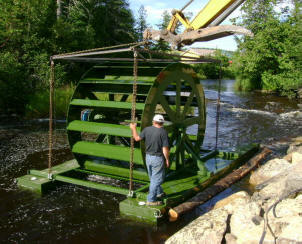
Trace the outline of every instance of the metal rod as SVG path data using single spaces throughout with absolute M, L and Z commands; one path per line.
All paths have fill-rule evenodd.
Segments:
M 210 59 L 196 60 L 192 60 L 188 61 L 184 60 L 179 60 L 179 61 L 171 59 L 139 59 L 137 60 L 141 62 L 160 63 L 178 63 L 180 62 L 190 64 L 209 63 L 218 63 L 216 62 L 212 62 L 214 61 Z M 97 62 L 116 61 L 123 61 L 128 62 L 126 61 L 133 62 L 133 59 L 131 58 L 84 58 L 86 57 L 80 58 L 76 58 L 70 57 L 72 58 L 65 58 L 62 60 L 66 60 L 78 62 L 92 62 L 99 63 Z
M 65 56 L 70 55 L 84 53 L 89 53 L 91 52 L 104 50 L 113 49 L 121 47 L 125 47 L 130 46 L 134 47 L 142 45 L 146 45 L 146 41 L 142 41 L 144 42 L 138 42 L 123 44 L 112 46 L 91 49 L 78 51 L 75 52 L 65 53 L 52 56 L 57 58 L 61 56 Z
M 53 102 L 54 84 L 54 62 L 55 61 L 51 60 L 51 69 L 49 89 L 50 89 L 49 100 L 49 139 L 48 144 L 49 148 L 48 159 L 48 178 L 50 179 L 52 178 L 51 174 L 52 160 L 52 156 L 53 138 Z
M 77 179 L 59 175 L 54 176 L 54 178 L 55 180 L 67 183 L 75 184 L 77 185 L 84 186 L 92 188 L 106 191 L 123 195 L 128 195 L 128 190 L 126 189 L 121 188 L 103 184 L 95 182 L 88 181 Z
M 190 0 L 189 2 L 185 4 L 181 10 L 180 9 L 181 12 L 191 4 L 194 0 Z
M 132 51 L 132 48 L 125 48 L 121 49 L 111 50 L 99 51 L 83 53 L 74 54 L 64 55 L 56 55 L 52 57 L 54 59 L 52 60 L 57 60 L 64 59 L 70 57 L 76 57 L 89 56 L 105 54 L 118 53 L 124 52 L 128 52 Z

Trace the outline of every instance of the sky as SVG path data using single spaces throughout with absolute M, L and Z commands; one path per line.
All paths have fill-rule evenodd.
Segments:
M 147 12 L 147 23 L 151 25 L 155 29 L 159 29 L 155 26 L 162 20 L 162 14 L 166 9 L 170 13 L 172 9 L 181 9 L 189 0 L 128 0 L 131 8 L 137 18 L 138 10 L 143 4 Z M 191 47 L 210 48 L 214 48 L 233 51 L 237 50 L 237 46 L 233 36 L 228 37 L 220 38 L 216 40 L 205 42 L 194 43 Z M 200 10 L 205 6 L 208 0 L 196 0 L 184 10 L 193 13 L 193 19 L 197 15 Z M 229 20 L 230 19 L 241 15 L 238 7 L 225 21 L 220 24 L 225 25 L 231 24 Z

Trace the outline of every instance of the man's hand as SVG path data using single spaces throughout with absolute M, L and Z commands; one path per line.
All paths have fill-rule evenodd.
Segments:
M 136 123 L 130 123 L 130 128 L 132 132 L 132 135 L 135 141 L 140 141 L 141 139 L 139 135 L 138 134 L 136 129 L 137 125 Z
M 165 158 L 166 162 L 166 167 L 169 168 L 170 167 L 169 158 L 169 147 L 163 147 L 162 150 L 163 150 L 163 154 Z
M 166 160 L 166 168 L 169 168 L 170 166 L 169 160 Z
M 137 124 L 135 123 L 130 123 L 130 129 L 132 130 L 136 130 Z

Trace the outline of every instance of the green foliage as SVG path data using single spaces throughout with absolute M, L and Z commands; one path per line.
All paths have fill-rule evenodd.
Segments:
M 237 78 L 237 88 L 240 90 L 248 90 L 261 89 L 280 92 L 283 95 L 293 96 L 294 91 L 302 86 L 302 68 L 301 55 L 302 51 L 301 10 L 301 4 L 297 1 L 293 2 L 295 8 L 290 12 L 288 7 L 283 9 L 280 13 L 276 13 L 276 1 L 248 1 L 244 8 L 245 14 L 241 24 L 253 31 L 255 37 L 251 38 L 247 37 L 239 41 L 239 49 L 234 58 L 234 68 Z
M 219 79 L 220 75 L 220 64 L 212 63 L 205 63 L 201 64 L 198 64 L 194 66 L 195 71 L 198 73 L 201 79 Z M 230 61 L 228 57 L 227 56 L 223 54 L 221 50 L 216 50 L 214 56 L 209 57 L 209 58 L 213 58 L 221 61 L 221 77 L 224 78 L 234 78 L 234 75 L 231 67 L 229 61 Z
M 143 35 L 144 31 L 148 28 L 148 25 L 146 21 L 147 15 L 146 9 L 145 9 L 143 5 L 141 5 L 138 11 L 138 18 L 136 22 L 136 26 L 135 29 L 138 37 L 138 41 L 143 41 Z
M 56 1 L 52 0 L 0 0 L 1 11 L 0 12 L 0 112 L 12 112 L 23 113 L 27 102 L 34 103 L 29 99 L 36 96 L 40 91 L 48 88 L 50 74 L 49 59 L 54 54 L 132 42 L 137 40 L 134 28 L 134 19 L 128 5 L 127 0 L 116 0 L 112 1 L 102 0 L 77 0 L 61 1 L 62 6 L 60 14 L 57 15 L 57 10 Z M 56 86 L 58 87 L 69 83 L 74 82 L 80 78 L 79 72 L 86 69 L 88 65 L 68 63 L 56 63 Z
M 24 109 L 24 106 L 28 98 L 28 92 L 30 89 L 29 83 L 28 83 L 24 74 L 24 70 L 22 66 L 18 61 L 18 53 L 6 52 L 2 52 L 4 53 L 0 53 L 0 108 L 5 112 L 13 112 L 22 113 Z
M 25 109 L 25 117 L 30 118 L 35 118 L 48 117 L 49 111 L 49 90 L 42 90 L 38 92 L 37 92 L 30 97 Z M 54 109 L 56 118 L 66 118 L 68 106 L 73 93 L 74 87 L 72 86 L 66 86 L 56 89 L 55 90 L 54 97 L 55 105 Z
M 165 29 L 167 28 L 171 18 L 171 15 L 165 10 L 162 15 L 162 17 L 159 24 L 157 24 L 157 27 L 161 30 Z M 165 51 L 166 50 L 170 50 L 169 44 L 168 43 L 161 40 L 157 42 L 156 42 L 152 48 L 152 49 L 157 50 Z

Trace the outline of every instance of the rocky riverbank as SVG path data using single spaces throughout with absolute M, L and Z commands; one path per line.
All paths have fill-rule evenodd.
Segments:
M 212 244 L 225 243 L 231 244 L 248 243 L 302 243 L 302 137 L 298 137 L 288 142 L 278 143 L 270 147 L 275 147 L 284 146 L 288 148 L 285 156 L 271 159 L 265 163 L 250 175 L 249 183 L 255 186 L 255 192 L 251 195 L 244 191 L 238 192 L 216 203 L 212 210 L 201 216 L 176 233 L 167 240 L 165 244 L 186 243 L 208 243 Z

